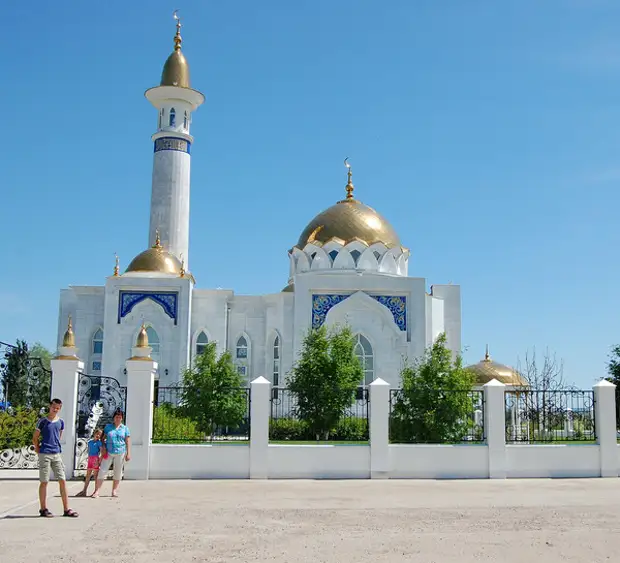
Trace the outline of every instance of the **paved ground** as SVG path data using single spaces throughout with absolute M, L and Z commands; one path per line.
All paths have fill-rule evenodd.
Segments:
M 617 560 L 620 549 L 620 481 L 616 479 L 596 480 L 414 481 L 178 481 L 122 482 L 120 499 L 109 498 L 109 482 L 101 499 L 72 499 L 72 506 L 82 514 L 79 519 L 36 517 L 36 481 L 0 481 L 0 561 L 8 563 L 48 561 L 76 562 L 107 561 L 139 563 L 146 562 L 279 562 L 347 563 L 384 562 L 465 563 L 473 561 L 590 563 Z M 58 515 L 61 505 L 54 482 L 49 507 Z M 74 482 L 69 487 L 74 494 L 80 486 Z

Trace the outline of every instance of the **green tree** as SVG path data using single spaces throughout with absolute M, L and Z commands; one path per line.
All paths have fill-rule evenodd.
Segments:
M 420 360 L 404 367 L 401 373 L 402 389 L 394 402 L 392 413 L 391 428 L 392 440 L 402 442 L 432 443 L 453 442 L 460 442 L 473 424 L 474 398 L 470 392 L 474 383 L 474 376 L 463 367 L 461 356 L 453 362 L 450 350 L 446 346 L 446 335 L 441 334 Z
M 617 427 L 620 428 L 620 345 L 614 345 L 612 349 L 607 366 L 608 377 L 605 379 L 616 385 L 615 393 L 616 397 L 616 411 Z
M 243 380 L 235 368 L 230 354 L 227 350 L 218 359 L 215 342 L 211 342 L 206 345 L 204 352 L 196 357 L 194 364 L 185 370 L 183 374 L 183 386 L 180 414 L 189 418 L 195 422 L 197 429 L 209 435 L 213 433 L 218 426 L 237 427 L 242 423 L 247 411 L 247 392 L 242 388 Z
M 29 357 L 29 396 L 31 405 L 35 408 L 44 406 L 49 403 L 51 396 L 51 365 L 52 353 L 39 342 L 37 342 L 30 348 Z
M 2 373 L 3 393 L 6 401 L 10 402 L 14 407 L 21 406 L 28 406 L 29 402 L 29 372 L 28 368 L 29 352 L 27 343 L 22 340 L 17 340 L 16 345 L 8 350 L 2 360 Z
M 356 390 L 362 382 L 364 374 L 360 363 L 354 352 L 354 338 L 350 328 L 334 329 L 328 334 L 326 326 L 311 330 L 305 336 L 299 360 L 293 368 L 288 380 L 288 387 L 297 399 L 296 413 L 300 420 L 305 421 L 309 426 L 313 435 L 318 439 L 322 436 L 328 439 L 330 430 L 334 428 L 347 410 L 353 403 Z

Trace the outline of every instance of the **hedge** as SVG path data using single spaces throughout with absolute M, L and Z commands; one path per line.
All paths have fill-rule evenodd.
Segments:
M 315 441 L 316 437 L 312 432 L 306 422 L 297 419 L 284 418 L 280 419 L 271 419 L 269 426 L 269 436 L 271 441 Z M 330 431 L 329 435 L 329 439 L 333 441 L 366 441 L 369 439 L 368 420 L 361 418 L 348 418 L 340 420 L 335 428 Z

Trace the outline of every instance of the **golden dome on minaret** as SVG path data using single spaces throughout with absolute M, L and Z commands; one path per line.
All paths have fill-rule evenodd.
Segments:
M 345 164 L 348 169 L 348 181 L 346 187 L 346 198 L 318 214 L 305 228 L 299 238 L 296 248 L 303 249 L 309 242 L 320 246 L 334 239 L 344 245 L 354 240 L 359 240 L 369 246 L 378 242 L 382 243 L 389 248 L 401 246 L 400 240 L 396 232 L 386 219 L 376 211 L 353 197 L 354 188 L 352 177 L 351 167 L 345 158 Z
M 181 49 L 182 39 L 180 31 L 182 24 L 175 11 L 174 17 L 177 21 L 176 26 L 176 33 L 174 37 L 174 50 L 164 64 L 160 85 L 163 86 L 172 86 L 184 88 L 190 88 L 190 73 L 188 63 Z
M 156 233 L 156 240 L 153 247 L 141 253 L 134 258 L 126 269 L 125 274 L 132 272 L 151 272 L 175 275 L 179 277 L 182 267 L 181 263 L 177 257 L 163 248 L 160 241 L 159 233 Z

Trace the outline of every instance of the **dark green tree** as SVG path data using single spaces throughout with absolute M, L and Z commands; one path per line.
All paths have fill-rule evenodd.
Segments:
M 293 368 L 288 380 L 288 387 L 297 399 L 296 415 L 302 420 L 306 422 L 318 441 L 321 437 L 328 439 L 330 430 L 334 429 L 354 400 L 356 390 L 362 382 L 364 374 L 360 363 L 354 352 L 354 337 L 349 327 L 337 328 L 328 333 L 326 326 L 315 329 L 311 329 L 305 337 L 299 360 Z
M 608 375 L 607 380 L 616 385 L 615 393 L 616 397 L 616 411 L 617 427 L 620 428 L 620 345 L 614 345 L 610 354 L 607 366 Z
M 3 393 L 6 401 L 10 402 L 12 406 L 16 407 L 21 406 L 29 406 L 29 372 L 28 368 L 29 360 L 29 352 L 27 343 L 22 340 L 17 340 L 16 345 L 6 351 L 5 356 L 1 362 Z
M 49 402 L 51 398 L 51 365 L 52 353 L 39 342 L 37 342 L 30 348 L 29 355 L 29 395 L 30 403 L 33 408 L 38 408 L 46 406 Z
M 186 369 L 183 374 L 183 387 L 180 414 L 194 420 L 197 429 L 209 435 L 213 434 L 217 428 L 222 426 L 237 427 L 242 423 L 247 411 L 247 392 L 242 388 L 243 380 L 235 368 L 230 354 L 227 350 L 218 359 L 215 342 L 211 342 L 206 345 L 204 352 L 197 356 L 193 365 Z
M 427 349 L 423 357 L 412 364 L 405 366 L 401 373 L 402 389 L 394 401 L 390 426 L 392 440 L 402 442 L 428 443 L 459 442 L 468 434 L 468 430 L 473 424 L 474 397 L 470 392 L 474 383 L 474 376 L 463 367 L 461 357 L 453 361 L 450 350 L 446 346 L 446 336 L 442 333 L 431 347 Z

